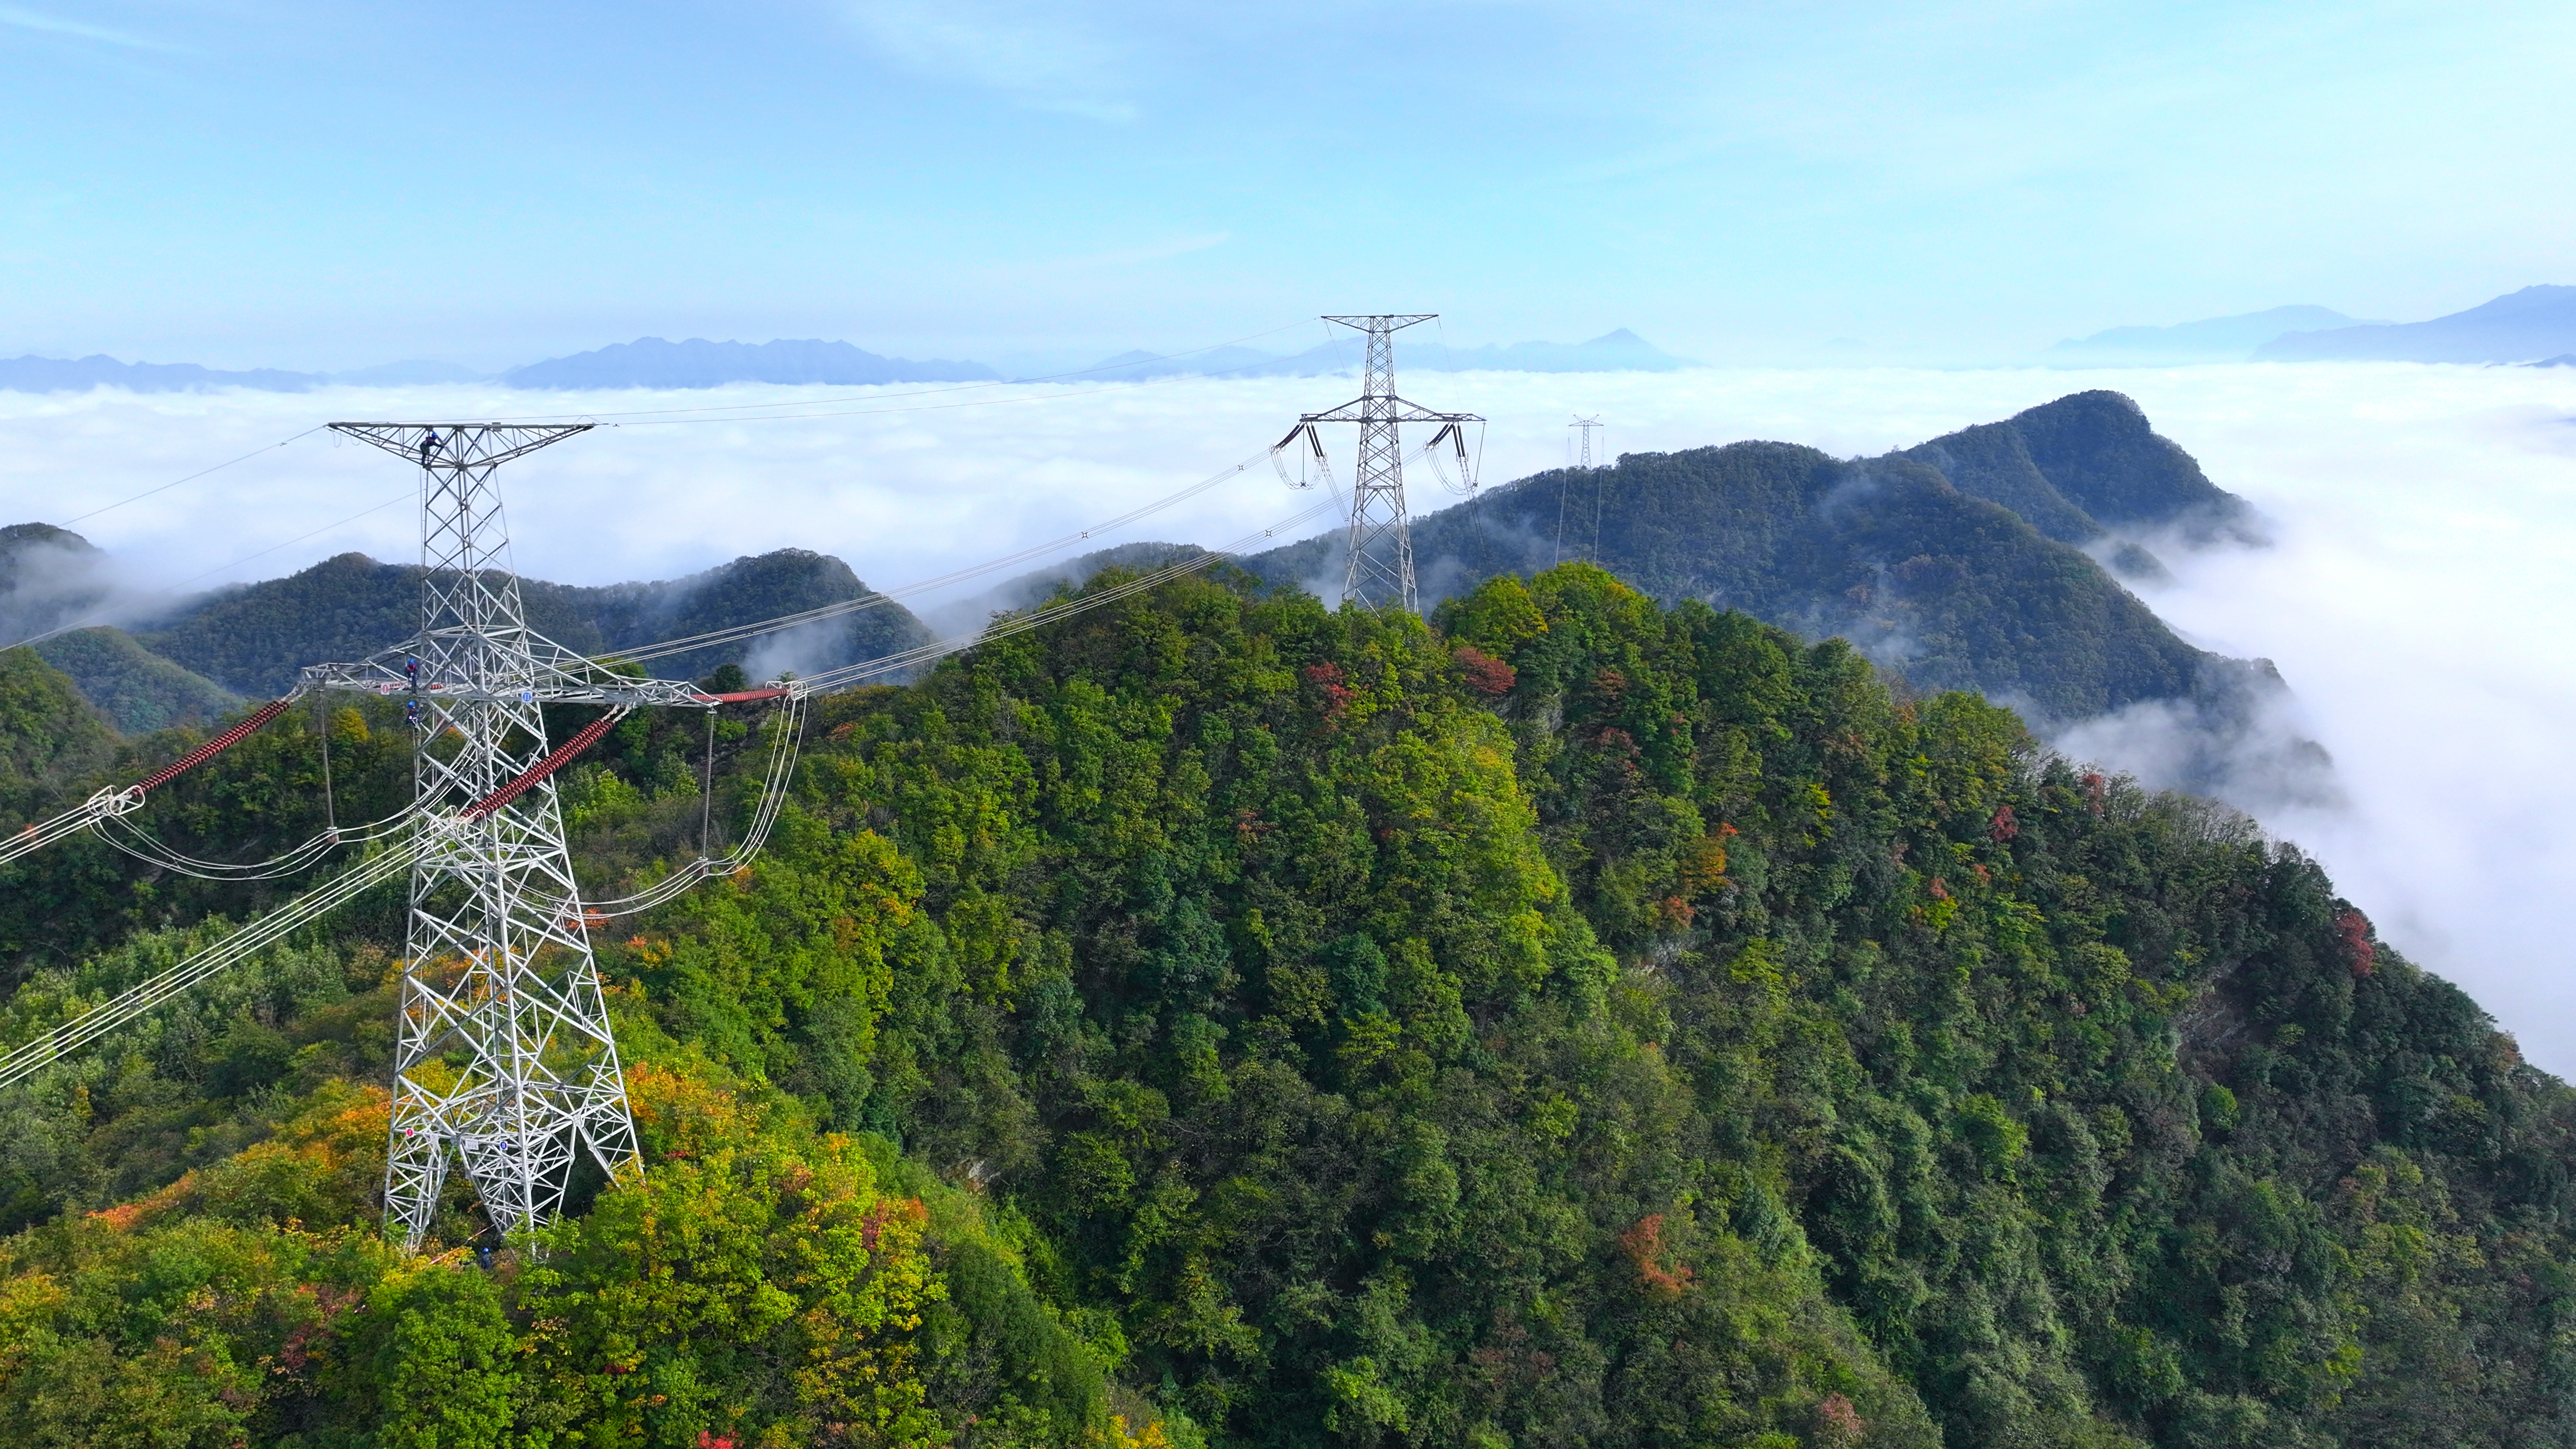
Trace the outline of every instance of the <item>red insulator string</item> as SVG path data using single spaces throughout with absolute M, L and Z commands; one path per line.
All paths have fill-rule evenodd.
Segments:
M 289 706 L 290 700 L 280 699 L 266 704 L 234 727 L 213 738 L 149 776 L 132 788 L 147 792 L 165 783 L 237 743 L 283 712 Z
M 462 812 L 460 820 L 472 820 L 502 808 L 588 748 L 621 718 L 625 709 L 613 710 L 594 721 L 561 746 L 518 777 Z

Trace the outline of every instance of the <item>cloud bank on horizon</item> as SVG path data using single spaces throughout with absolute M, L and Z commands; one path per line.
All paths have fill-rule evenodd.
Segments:
M 1873 454 L 2012 413 L 2078 387 L 2113 386 L 2278 526 L 2271 549 L 2163 552 L 2175 581 L 2141 590 L 2194 643 L 2277 662 L 2300 701 L 2300 727 L 2333 751 L 2349 801 L 2340 809 L 2256 801 L 2267 827 L 2313 851 L 2402 951 L 2467 985 L 2545 1067 L 2576 1074 L 2576 954 L 2558 917 L 2576 889 L 2576 755 L 2562 741 L 2576 710 L 2576 601 L 2564 587 L 2576 546 L 2576 370 L 2323 364 L 2189 367 L 2130 372 L 1758 370 L 1612 374 L 1447 374 L 1399 383 L 1427 404 L 1489 415 L 1483 476 L 1494 483 L 1567 462 L 1574 412 L 1607 419 L 1606 452 L 1668 450 L 1757 437 L 1809 443 L 1840 455 Z M 522 570 L 577 584 L 675 575 L 785 545 L 836 553 L 879 588 L 928 577 L 1064 534 L 1243 463 L 1239 478 L 1090 547 L 1148 538 L 1219 544 L 1299 509 L 1260 456 L 1293 416 L 1342 401 L 1340 379 L 1253 378 L 997 387 L 966 394 L 765 388 L 573 397 L 612 425 L 524 460 L 501 474 Z M 0 494 L 58 521 L 301 431 L 345 401 L 378 412 L 452 416 L 506 413 L 528 397 L 492 386 L 396 392 L 0 395 Z M 130 587 L 161 589 L 256 550 L 287 546 L 197 585 L 282 574 L 348 548 L 398 560 L 416 555 L 410 477 L 374 450 L 320 436 L 75 525 L 110 551 Z M 2152 781 L 2161 758 L 2153 729 L 2133 720 L 2067 742 Z M 793 404 L 770 411 L 832 415 L 677 423 L 613 414 L 713 404 Z M 1417 474 L 1423 509 L 1450 500 Z

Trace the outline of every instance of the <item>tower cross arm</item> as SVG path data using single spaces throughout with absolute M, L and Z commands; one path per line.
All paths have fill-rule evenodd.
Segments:
M 335 432 L 364 441 L 421 466 L 466 466 L 480 469 L 511 460 L 595 427 L 589 422 L 554 425 L 529 425 L 482 422 L 423 423 L 343 421 L 327 425 Z
M 1321 320 L 1348 326 L 1365 331 L 1390 332 L 1435 319 L 1439 314 L 1354 314 L 1350 315 L 1324 315 Z
M 359 661 L 306 666 L 294 694 L 338 692 L 417 700 L 427 703 L 505 702 L 643 707 L 713 708 L 728 701 L 687 682 L 628 676 L 530 634 L 532 668 L 514 677 L 480 679 L 448 677 L 434 668 L 416 668 L 419 661 L 436 659 L 440 652 L 419 640 Z
M 1356 399 L 1321 413 L 1300 415 L 1300 424 L 1331 422 L 1382 422 L 1445 423 L 1484 422 L 1484 418 L 1474 414 L 1437 412 L 1400 398 L 1390 397 Z

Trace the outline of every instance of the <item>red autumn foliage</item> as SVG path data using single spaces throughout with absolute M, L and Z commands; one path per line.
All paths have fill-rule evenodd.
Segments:
M 703 1429 L 699 1431 L 694 1449 L 736 1449 L 736 1442 L 732 1437 L 715 1435 Z
M 2375 969 L 2375 949 L 2369 938 L 2371 927 L 2367 917 L 2356 909 L 2348 907 L 2335 917 L 2333 928 L 2342 945 L 2347 965 L 2355 977 L 2369 977 Z
M 2107 791 L 2107 782 L 2101 774 L 2089 772 L 2082 776 L 2085 799 L 2090 812 L 2098 818 L 2104 814 Z
M 1929 894 L 1935 901 L 1946 901 L 1952 898 L 1943 878 L 1936 876 L 1931 879 L 1927 888 Z
M 1491 657 L 1469 645 L 1460 645 L 1455 655 L 1464 682 L 1470 689 L 1489 697 L 1497 697 L 1509 693 L 1516 683 L 1516 672 L 1508 663 Z
M 1341 667 L 1329 660 L 1305 667 L 1301 677 L 1317 687 L 1322 700 L 1322 710 L 1327 720 L 1338 720 L 1356 696 L 1356 690 L 1348 686 Z
M 1990 823 L 1990 839 L 1999 844 L 2009 842 L 2017 837 L 2018 825 L 2014 812 L 2008 804 L 1998 805 Z
M 1817 1406 L 1817 1442 L 1837 1446 L 1857 1445 L 1862 1441 L 1867 1429 L 1866 1421 L 1847 1397 L 1838 1392 L 1828 1394 Z
M 926 1206 L 916 1198 L 899 1201 L 883 1199 L 869 1209 L 861 1224 L 862 1244 L 873 1252 L 878 1246 L 880 1236 L 886 1223 L 896 1217 L 915 1225 L 927 1220 Z
M 1662 1214 L 1652 1214 L 1645 1217 L 1620 1236 L 1619 1244 L 1631 1259 L 1648 1291 L 1659 1296 L 1677 1297 L 1691 1285 L 1692 1271 L 1687 1265 L 1668 1270 L 1657 1261 L 1662 1255 L 1661 1232 L 1664 1220 Z
M 1659 926 L 1667 930 L 1678 931 L 1687 929 L 1695 920 L 1695 910 L 1684 896 L 1675 895 L 1666 898 L 1657 905 L 1654 913 Z

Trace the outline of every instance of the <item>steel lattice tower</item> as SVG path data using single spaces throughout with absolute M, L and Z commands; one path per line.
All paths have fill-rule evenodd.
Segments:
M 1436 313 L 1326 316 L 1323 320 L 1362 331 L 1368 338 L 1362 396 L 1327 412 L 1303 415 L 1289 439 L 1324 422 L 1357 422 L 1359 433 L 1348 534 L 1348 555 L 1343 599 L 1378 608 L 1392 601 L 1411 613 L 1419 608 L 1403 480 L 1400 423 L 1441 423 L 1442 436 L 1460 437 L 1457 425 L 1484 420 L 1472 414 L 1435 413 L 1403 399 L 1393 389 L 1392 333 L 1435 318 Z
M 386 1184 L 387 1228 L 416 1248 L 430 1226 L 452 1150 L 476 1188 L 494 1228 L 507 1232 L 535 1227 L 559 1212 L 581 1151 L 614 1180 L 641 1173 L 640 1155 L 551 778 L 436 837 L 412 873 Z M 424 579 L 421 634 L 409 645 L 355 666 L 319 666 L 307 676 L 316 685 L 407 698 L 415 726 L 415 803 L 428 815 L 452 818 L 520 778 L 547 756 L 542 703 L 699 703 L 686 699 L 618 699 L 637 690 L 598 687 L 595 668 L 529 630 L 510 560 L 506 519 L 491 477 L 498 465 L 585 430 L 587 426 L 333 424 L 420 467 Z
M 1578 466 L 1587 473 L 1592 467 L 1592 430 L 1603 426 L 1598 415 L 1588 418 L 1577 415 L 1568 427 L 1580 433 L 1580 461 Z

